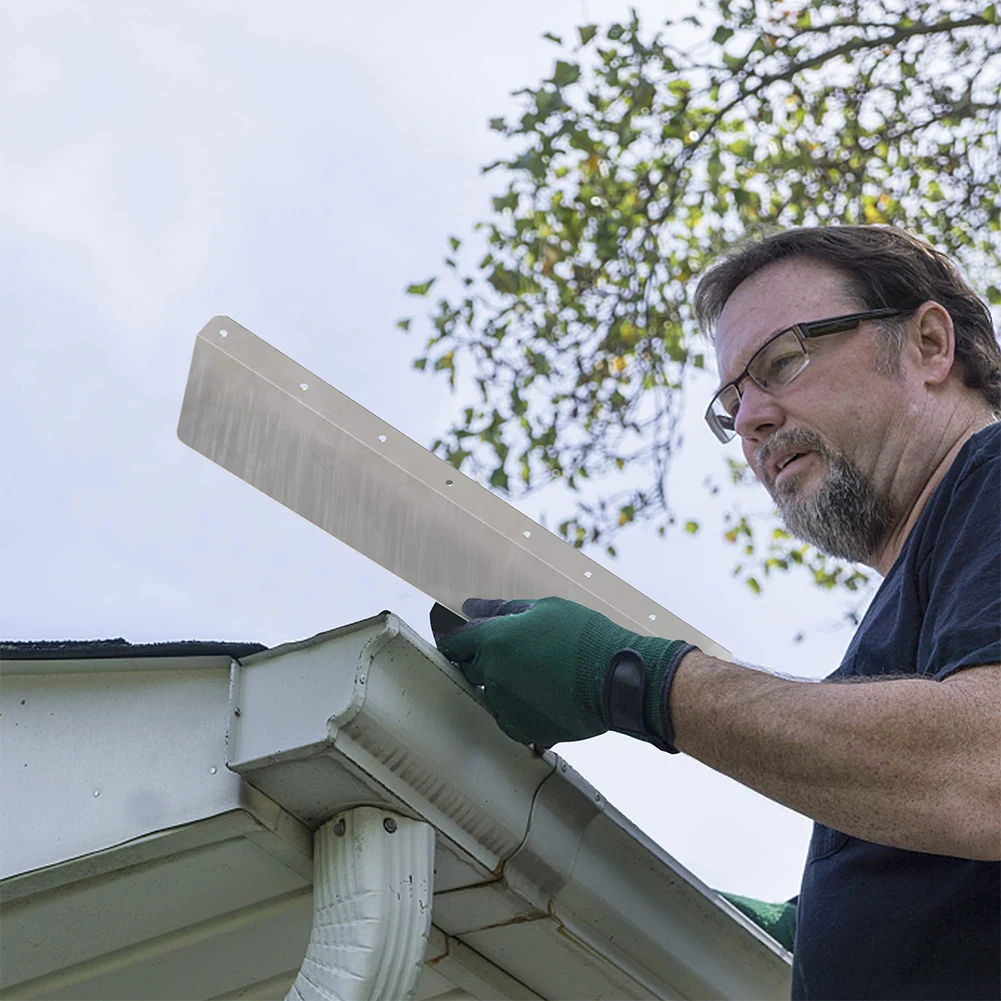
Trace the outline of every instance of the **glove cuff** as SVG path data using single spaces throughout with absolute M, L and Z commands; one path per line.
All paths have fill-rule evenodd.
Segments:
M 605 720 L 609 728 L 644 740 L 669 753 L 680 753 L 673 745 L 674 733 L 669 704 L 670 690 L 678 666 L 687 653 L 698 648 L 694 644 L 651 637 L 636 636 L 634 645 L 616 651 L 608 662 L 603 703 Z

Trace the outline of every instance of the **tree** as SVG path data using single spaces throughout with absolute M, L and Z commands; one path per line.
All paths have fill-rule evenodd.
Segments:
M 573 41 L 547 35 L 561 50 L 550 78 L 520 92 L 525 112 L 517 120 L 490 119 L 512 152 L 483 170 L 502 173 L 505 186 L 480 229 L 487 251 L 472 267 L 462 266 L 463 241 L 451 236 L 442 294 L 430 311 L 431 334 L 415 368 L 446 374 L 453 389 L 460 366 L 469 365 L 481 396 L 432 448 L 450 463 L 515 499 L 558 479 L 577 495 L 574 508 L 557 529 L 574 546 L 603 544 L 613 557 L 615 533 L 631 523 L 654 520 L 661 535 L 677 523 L 696 533 L 701 523 L 672 510 L 667 491 L 668 465 L 678 446 L 687 373 L 704 367 L 706 349 L 695 327 L 691 302 L 695 277 L 727 243 L 757 229 L 839 222 L 901 224 L 955 257 L 992 303 L 1000 303 L 999 122 L 1001 75 L 1001 22 L 995 4 L 926 0 L 704 0 L 697 15 L 680 19 L 706 39 L 684 50 L 671 43 L 682 22 L 667 22 L 659 32 L 645 31 L 635 10 L 627 23 L 580 26 Z M 726 518 L 725 537 L 743 551 L 736 570 L 757 593 L 768 574 L 802 566 L 821 587 L 856 590 L 868 576 L 797 542 L 773 523 L 760 527 L 735 509 Z M 642 470 L 644 485 L 589 501 L 580 497 L 582 481 L 623 470 Z M 726 476 L 736 484 L 750 480 L 746 466 L 727 457 Z M 437 277 L 409 286 L 409 293 L 428 297 Z

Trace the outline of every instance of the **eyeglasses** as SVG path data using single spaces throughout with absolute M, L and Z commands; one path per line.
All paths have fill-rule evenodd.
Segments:
M 883 308 L 797 324 L 778 332 L 761 346 L 740 375 L 717 392 L 706 412 L 705 418 L 710 428 L 721 442 L 726 443 L 735 436 L 735 420 L 742 396 L 740 386 L 744 379 L 749 377 L 758 387 L 767 392 L 771 392 L 790 383 L 806 368 L 810 358 L 806 345 L 806 339 L 856 329 L 866 320 L 893 316 L 912 311 L 898 308 Z

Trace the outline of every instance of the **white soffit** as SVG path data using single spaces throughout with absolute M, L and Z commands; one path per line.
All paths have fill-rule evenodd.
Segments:
M 364 408 L 230 318 L 217 315 L 197 335 L 177 435 L 185 443 L 457 613 L 466 596 L 518 598 L 558 595 L 591 607 L 633 631 L 692 642 L 708 654 L 729 660 L 729 652 L 542 526 Z
M 313 909 L 312 834 L 255 790 L 247 788 L 244 808 L 149 836 L 57 865 L 0 882 L 3 963 L 0 967 L 0 993 L 3 997 L 79 1001 L 163 997 L 274 1001 L 286 995 L 306 952 Z M 536 995 L 488 961 L 432 925 L 414 1001 L 490 998 L 535 999 Z

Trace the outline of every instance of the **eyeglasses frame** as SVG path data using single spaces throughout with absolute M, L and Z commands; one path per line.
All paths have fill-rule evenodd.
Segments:
M 805 364 L 785 385 L 791 384 L 805 369 L 809 363 L 809 355 L 804 342 L 808 339 L 856 329 L 867 320 L 886 318 L 914 311 L 902 308 L 881 308 L 813 321 L 806 321 L 784 328 L 776 333 L 757 349 L 740 375 L 723 386 L 713 395 L 704 417 L 715 436 L 724 444 L 732 440 L 737 432 L 722 427 L 712 409 L 722 393 L 732 387 L 736 390 L 738 402 L 742 399 L 741 384 L 748 377 L 765 392 L 770 392 L 752 376 L 749 370 L 759 356 L 777 339 L 791 332 L 797 337 L 806 358 Z

